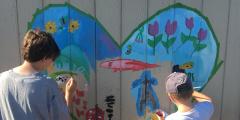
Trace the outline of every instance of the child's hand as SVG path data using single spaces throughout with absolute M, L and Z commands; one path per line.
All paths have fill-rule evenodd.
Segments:
M 75 80 L 74 81 L 72 77 L 70 78 L 70 80 L 67 82 L 67 84 L 66 84 L 66 94 L 72 95 L 76 89 L 77 87 L 77 82 Z M 70 86 L 70 87 L 69 87 Z M 70 88 L 70 89 L 69 89 Z

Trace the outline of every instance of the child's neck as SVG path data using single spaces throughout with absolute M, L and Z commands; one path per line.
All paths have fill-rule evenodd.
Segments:
M 191 99 L 185 101 L 181 101 L 177 103 L 176 104 L 178 108 L 178 112 L 177 110 L 178 113 L 182 113 L 191 111 L 194 107 L 193 102 L 192 104 Z
M 15 68 L 12 70 L 15 72 L 22 75 L 29 75 L 37 73 L 40 71 L 39 68 L 38 64 L 36 63 L 32 63 L 25 61 L 24 62 L 22 65 Z

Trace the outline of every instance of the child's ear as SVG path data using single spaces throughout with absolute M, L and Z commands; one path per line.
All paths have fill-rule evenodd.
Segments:
M 45 62 L 46 59 L 46 55 L 45 57 L 41 59 L 41 62 Z

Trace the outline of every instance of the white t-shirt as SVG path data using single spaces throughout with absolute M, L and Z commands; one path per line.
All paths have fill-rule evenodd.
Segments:
M 177 113 L 179 112 L 173 113 L 171 115 L 167 116 L 165 120 L 209 120 L 213 113 L 214 109 L 213 104 L 209 101 L 203 101 L 205 102 L 200 102 L 194 105 L 194 109 L 191 110 L 191 111 L 183 113 Z

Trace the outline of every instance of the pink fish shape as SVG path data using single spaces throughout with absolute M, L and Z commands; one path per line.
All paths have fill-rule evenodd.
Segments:
M 143 69 L 151 68 L 160 67 L 160 65 L 146 63 L 141 61 L 139 61 L 128 59 L 116 59 L 118 60 L 113 60 L 105 62 L 100 64 L 100 67 L 111 69 L 115 69 L 114 70 L 113 72 L 117 72 L 118 70 L 121 71 L 131 70 L 134 71 L 145 70 Z

